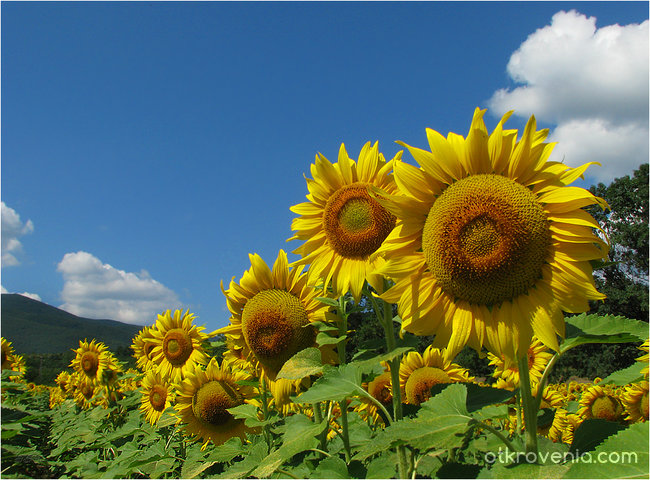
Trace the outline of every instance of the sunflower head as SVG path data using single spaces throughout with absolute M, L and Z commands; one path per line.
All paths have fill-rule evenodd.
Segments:
M 384 300 L 398 304 L 403 329 L 419 335 L 436 335 L 436 344 L 445 345 L 451 358 L 468 344 L 479 351 L 484 346 L 498 357 L 514 360 L 524 355 L 534 334 L 547 347 L 558 351 L 558 336 L 564 336 L 564 312 L 588 311 L 588 300 L 604 299 L 604 295 L 596 291 L 589 261 L 606 257 L 608 246 L 594 232 L 600 225 L 581 208 L 595 203 L 606 207 L 605 202 L 583 189 L 567 186 L 583 174 L 588 165 L 573 169 L 559 163 L 547 161 L 554 144 L 544 143 L 548 130 L 537 131 L 535 119 L 531 117 L 520 139 L 516 130 L 504 130 L 503 125 L 512 112 L 505 115 L 492 133 L 488 134 L 483 118 L 485 111 L 476 109 L 467 138 L 451 133 L 446 138 L 427 128 L 430 152 L 406 145 L 421 169 L 396 161 L 394 175 L 399 194 L 377 198 L 379 202 L 397 217 L 396 227 L 378 250 L 388 261 L 375 272 L 395 280 L 395 285 L 381 296 Z
M 140 409 L 145 416 L 145 418 L 152 426 L 158 421 L 160 417 L 167 408 L 173 405 L 175 393 L 174 388 L 161 376 L 160 371 L 148 370 L 142 380 L 142 396 Z
M 227 363 L 223 362 L 220 366 L 214 358 L 208 364 L 205 371 L 198 367 L 188 374 L 179 387 L 176 407 L 178 411 L 180 420 L 185 423 L 185 431 L 188 435 L 203 440 L 205 447 L 209 441 L 218 446 L 233 436 L 244 437 L 245 433 L 250 430 L 244 423 L 243 419 L 237 419 L 227 410 L 242 404 L 256 393 L 251 387 L 239 385 L 238 381 L 252 379 L 251 375 L 246 372 L 239 370 L 232 371 Z
M 468 374 L 467 370 L 448 360 L 446 351 L 429 346 L 422 354 L 415 352 L 409 352 L 402 360 L 399 373 L 402 396 L 410 404 L 419 405 L 429 399 L 431 395 L 430 390 L 434 385 L 458 382 L 469 382 L 471 379 Z
M 326 289 L 331 283 L 337 297 L 350 291 L 357 302 L 360 298 L 361 291 L 366 280 L 378 291 L 383 291 L 383 281 L 381 277 L 373 274 L 373 270 L 382 264 L 383 260 L 375 254 L 396 225 L 396 217 L 377 201 L 376 197 L 394 193 L 397 187 L 390 172 L 393 162 L 401 157 L 401 151 L 389 163 L 378 151 L 377 142 L 372 147 L 369 141 L 361 150 L 357 163 L 349 157 L 343 144 L 339 151 L 338 162 L 333 164 L 319 153 L 311 167 L 313 178 L 306 181 L 310 192 L 307 196 L 308 202 L 296 205 L 290 209 L 301 216 L 293 220 L 292 228 L 296 233 L 291 239 L 305 240 L 304 244 L 293 252 L 304 257 L 294 265 L 311 265 L 309 272 L 310 282 L 314 284 L 323 279 Z
M 70 365 L 77 373 L 92 382 L 100 382 L 102 378 L 104 371 L 108 368 L 110 360 L 109 353 L 105 345 L 101 342 L 98 342 L 94 339 L 89 342 L 87 340 L 79 341 L 79 348 L 73 350 L 76 354 Z
M 148 326 L 144 326 L 134 338 L 131 347 L 135 353 L 133 355 L 136 360 L 136 364 L 143 372 L 158 366 L 154 359 L 153 351 L 157 343 L 155 338 L 151 332 L 154 327 Z
M 644 422 L 648 421 L 649 415 L 648 399 L 649 385 L 647 381 L 641 381 L 643 382 L 634 383 L 626 386 L 624 392 L 620 398 L 627 414 L 625 420 L 631 423 L 637 422 L 639 421 Z
M 307 347 L 315 346 L 316 331 L 311 322 L 324 319 L 328 307 L 317 300 L 318 292 L 307 284 L 307 275 L 297 268 L 289 268 L 286 253 L 281 249 L 271 271 L 268 266 L 258 255 L 250 255 L 251 269 L 244 273 L 239 284 L 232 280 L 229 289 L 224 291 L 231 314 L 230 325 L 217 331 L 225 334 L 232 346 L 239 350 L 236 356 L 262 367 L 268 378 L 273 380 L 284 363 L 292 356 Z
M 618 422 L 623 420 L 624 409 L 622 404 L 612 390 L 606 387 L 605 388 L 598 385 L 592 385 L 583 392 L 580 401 L 580 407 L 578 412 L 584 419 L 599 418 L 614 422 Z
M 13 363 L 15 354 L 14 349 L 11 342 L 6 340 L 4 337 L 0 337 L 1 339 L 1 369 L 4 370 L 10 369 L 12 363 Z
M 207 364 L 208 358 L 202 344 L 208 339 L 208 335 L 202 332 L 204 328 L 193 324 L 194 315 L 187 310 L 184 314 L 181 310 L 175 310 L 173 314 L 170 309 L 159 315 L 155 327 L 149 331 L 156 344 L 151 351 L 154 363 L 158 364 L 162 375 L 173 382 L 180 381 L 187 372 L 196 364 Z

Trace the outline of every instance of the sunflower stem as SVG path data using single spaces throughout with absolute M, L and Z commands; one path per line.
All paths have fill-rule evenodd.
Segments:
M 546 382 L 551 371 L 555 364 L 560 358 L 560 353 L 555 353 L 547 365 L 539 382 L 538 386 L 538 390 L 537 394 L 535 398 L 535 407 L 538 411 L 543 397 L 543 392 Z
M 260 384 L 262 392 L 262 403 L 263 419 L 265 422 L 268 418 L 268 407 L 266 383 L 263 375 L 260 379 Z M 271 444 L 269 428 L 268 424 L 264 424 L 263 429 L 264 436 L 268 449 L 267 451 L 270 452 L 271 448 Z
M 339 297 L 339 308 L 338 315 L 340 319 L 338 326 L 340 342 L 337 345 L 337 350 L 339 358 L 339 364 L 343 366 L 346 362 L 346 347 L 347 339 L 343 337 L 347 334 L 347 323 L 348 317 L 347 308 L 347 303 L 344 296 Z M 347 397 L 338 402 L 341 414 L 342 438 L 345 450 L 346 463 L 349 464 L 351 460 L 351 451 L 349 437 L 349 430 L 347 412 Z
M 323 416 L 320 401 L 313 404 L 314 416 L 317 423 L 321 423 L 323 420 Z M 320 450 L 326 450 L 327 436 L 327 427 L 316 437 L 320 440 L 319 441 Z
M 518 365 L 520 380 L 520 387 L 521 397 L 523 405 L 525 426 L 525 448 L 527 454 L 532 452 L 537 460 L 538 453 L 537 430 L 537 417 L 538 409 L 535 408 L 536 400 L 532 395 L 529 372 L 528 356 L 526 352 L 518 358 Z
M 522 417 L 521 410 L 522 406 L 521 401 L 521 396 L 519 391 L 518 391 L 515 396 L 515 400 L 516 404 L 515 403 L 516 421 L 516 430 L 517 436 L 521 436 L 522 422 Z
M 391 374 L 391 384 L 394 420 L 398 421 L 402 419 L 403 415 L 399 377 L 400 357 L 396 357 L 389 362 Z M 382 304 L 383 318 L 380 318 L 376 304 L 373 300 L 373 306 L 385 332 L 387 351 L 390 352 L 394 350 L 396 345 L 392 311 L 392 304 L 389 303 L 382 299 Z M 406 453 L 406 447 L 402 445 L 397 446 L 398 462 L 398 472 L 400 478 L 409 478 L 409 470 Z M 384 291 L 388 288 L 387 281 L 384 279 Z M 371 292 L 369 297 L 373 298 Z
M 349 436 L 349 429 L 347 413 L 347 397 L 338 402 L 341 414 L 342 438 L 345 450 L 346 464 L 349 464 L 351 460 L 351 450 Z

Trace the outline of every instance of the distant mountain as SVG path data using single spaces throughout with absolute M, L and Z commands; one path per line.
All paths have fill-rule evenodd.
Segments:
M 1 294 L 1 306 L 0 329 L 2 336 L 11 342 L 16 352 L 20 354 L 40 353 L 60 353 L 79 347 L 79 340 L 87 339 L 89 341 L 93 338 L 105 343 L 109 348 L 131 345 L 133 338 L 142 327 L 104 319 L 98 320 L 79 317 L 49 305 L 18 294 Z

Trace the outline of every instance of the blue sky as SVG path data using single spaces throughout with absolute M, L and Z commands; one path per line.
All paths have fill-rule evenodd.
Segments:
M 285 242 L 292 235 L 290 206 L 303 201 L 307 192 L 304 177 L 318 151 L 334 162 L 342 141 L 354 159 L 366 141 L 377 141 L 388 159 L 400 149 L 395 140 L 426 148 L 425 127 L 466 134 L 475 107 L 489 108 L 486 120 L 490 131 L 505 110 L 516 109 L 508 125 L 521 128 L 532 112 L 559 142 L 556 159 L 575 165 L 600 160 L 582 186 L 627 174 L 648 158 L 648 2 L 498 2 L 333 3 L 19 2 L 1 2 L 1 109 L 2 291 L 25 293 L 80 315 L 149 325 L 164 308 L 188 307 L 209 330 L 225 325 L 229 317 L 220 287 L 250 268 L 248 254 L 255 252 L 272 264 L 279 249 L 294 250 L 300 242 Z

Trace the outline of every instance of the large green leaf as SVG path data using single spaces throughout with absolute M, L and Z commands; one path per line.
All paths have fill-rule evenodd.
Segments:
M 620 343 L 641 342 L 648 338 L 648 323 L 620 316 L 609 315 L 581 314 L 566 319 L 566 338 L 562 343 L 560 348 L 562 353 L 579 345 L 590 343 Z
M 363 460 L 374 454 L 387 450 L 399 444 L 406 444 L 423 451 L 438 447 L 445 448 L 452 448 L 461 446 L 464 434 L 474 420 L 467 411 L 466 404 L 467 390 L 465 384 L 450 384 L 440 393 L 430 399 L 422 405 L 417 417 L 400 420 L 387 427 L 377 435 L 375 439 L 362 447 L 353 459 Z
M 265 458 L 267 454 L 267 446 L 263 441 L 254 445 L 249 449 L 246 452 L 242 461 L 235 463 L 226 469 L 218 478 L 228 479 L 241 478 L 246 478 Z
M 314 383 L 308 390 L 297 397 L 296 403 L 313 403 L 325 401 L 341 401 L 346 397 L 357 395 L 366 395 L 365 391 L 361 386 L 361 373 L 356 365 L 353 363 L 338 367 L 323 366 L 323 376 Z
M 291 380 L 296 380 L 313 375 L 321 374 L 323 370 L 323 365 L 321 357 L 321 353 L 319 349 L 314 347 L 310 347 L 300 351 L 290 358 L 282 367 L 277 375 L 277 378 L 283 378 Z
M 283 439 L 282 445 L 276 450 L 270 453 L 259 465 L 252 473 L 252 475 L 261 478 L 268 478 L 280 465 L 299 453 L 316 447 L 318 444 L 316 437 L 326 426 L 325 421 L 321 423 L 314 423 L 307 417 L 301 414 L 297 414 L 287 418 L 286 422 L 287 426 Z
M 323 479 L 345 479 L 350 478 L 346 464 L 342 459 L 336 456 L 332 456 L 326 458 L 320 462 L 316 469 L 311 473 L 310 478 Z
M 572 462 L 564 478 L 648 478 L 649 468 L 649 427 L 647 422 L 632 425 L 607 439 L 592 452 L 588 452 Z
M 643 379 L 644 377 L 641 371 L 647 364 L 640 362 L 636 362 L 628 367 L 614 372 L 605 378 L 599 383 L 602 385 L 608 384 L 619 385 L 626 385 Z
M 574 433 L 574 438 L 569 450 L 571 453 L 579 455 L 594 449 L 608 437 L 617 433 L 626 427 L 616 422 L 612 422 L 602 419 L 586 419 L 580 425 Z

